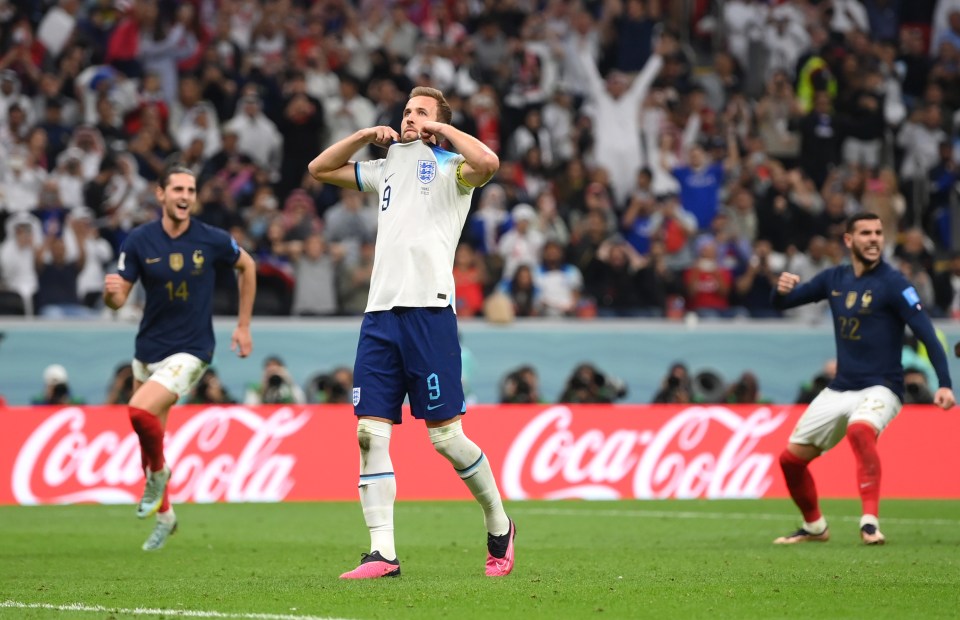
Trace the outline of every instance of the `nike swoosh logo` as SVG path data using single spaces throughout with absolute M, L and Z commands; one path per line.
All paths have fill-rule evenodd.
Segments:
M 427 408 L 428 411 L 431 411 L 440 407 L 444 405 L 444 403 L 439 403 L 441 404 L 432 405 L 428 405 Z
M 148 264 L 151 264 L 159 262 L 162 259 L 160 258 L 147 258 L 145 262 Z
M 831 295 L 834 296 L 840 296 L 843 294 L 839 291 L 834 291 L 831 291 Z
M 393 173 L 384 179 L 384 183 L 385 183 L 389 182 L 390 178 L 396 174 L 397 173 Z

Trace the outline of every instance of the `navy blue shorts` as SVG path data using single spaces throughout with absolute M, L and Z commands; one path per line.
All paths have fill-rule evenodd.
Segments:
M 402 421 L 402 405 L 407 395 L 414 418 L 436 421 L 447 420 L 466 412 L 461 378 L 462 366 L 456 316 L 452 308 L 448 306 L 441 308 L 401 308 L 366 313 L 362 322 L 354 371 L 353 403 L 355 415 L 387 418 L 399 425 Z

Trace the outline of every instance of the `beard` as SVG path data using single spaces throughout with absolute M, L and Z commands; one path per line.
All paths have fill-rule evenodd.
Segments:
M 851 245 L 851 253 L 855 259 L 870 269 L 879 263 L 882 256 L 882 248 L 877 247 L 881 255 L 874 259 L 868 259 L 864 254 L 864 248 L 857 247 L 856 245 Z

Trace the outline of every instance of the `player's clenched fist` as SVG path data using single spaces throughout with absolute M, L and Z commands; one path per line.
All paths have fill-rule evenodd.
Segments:
M 956 404 L 956 400 L 953 391 L 949 388 L 941 387 L 936 392 L 934 396 L 934 404 L 942 409 L 947 410 L 955 406 Z
M 108 294 L 113 294 L 122 292 L 125 280 L 118 274 L 106 274 L 104 281 L 104 291 Z
M 793 290 L 800 281 L 800 277 L 795 274 L 784 272 L 779 276 L 777 287 L 777 292 L 782 295 L 786 294 Z

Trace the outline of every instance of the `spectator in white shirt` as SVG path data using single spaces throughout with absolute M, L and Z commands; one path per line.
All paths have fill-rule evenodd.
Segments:
M 930 169 L 939 162 L 939 144 L 947 139 L 945 132 L 941 129 L 942 115 L 940 107 L 934 104 L 929 104 L 918 109 L 901 129 L 897 139 L 897 144 L 905 150 L 900 171 L 901 178 L 912 180 L 926 176 Z
M 262 102 L 259 96 L 255 94 L 246 94 L 241 99 L 238 105 L 237 113 L 226 125 L 225 129 L 234 131 L 238 137 L 238 148 L 241 153 L 247 155 L 260 167 L 278 173 L 282 157 L 283 138 L 276 126 L 262 111 Z
M 29 213 L 21 212 L 9 217 L 5 225 L 6 237 L 0 246 L 0 287 L 14 291 L 21 295 L 28 315 L 32 314 L 33 296 L 37 292 L 38 280 L 35 263 L 35 251 L 42 243 L 41 221 Z
M 537 212 L 530 204 L 522 203 L 515 206 L 511 212 L 514 227 L 503 234 L 497 246 L 497 251 L 504 260 L 503 279 L 507 281 L 511 280 L 517 268 L 524 264 L 532 266 L 537 264 L 545 241 L 543 234 L 536 227 Z
M 47 177 L 47 172 L 33 160 L 32 156 L 28 152 L 18 149 L 9 155 L 0 178 L 0 209 L 11 213 L 18 212 L 28 212 L 36 208 L 38 204 L 38 196 L 40 189 Z
M 832 14 L 830 21 L 830 30 L 837 33 L 846 34 L 854 30 L 867 34 L 870 32 L 870 25 L 867 11 L 863 5 L 857 0 L 832 0 L 831 5 Z

